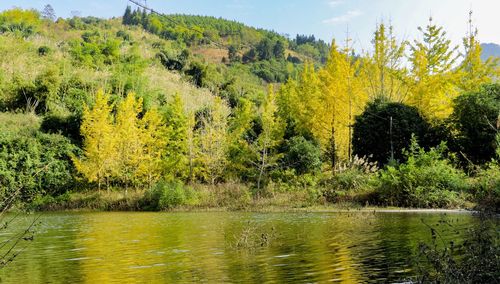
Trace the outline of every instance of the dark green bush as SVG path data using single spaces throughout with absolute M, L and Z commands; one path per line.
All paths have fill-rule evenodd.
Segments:
M 53 134 L 60 134 L 70 139 L 75 143 L 81 146 L 82 138 L 80 134 L 81 116 L 77 115 L 62 116 L 58 115 L 46 115 L 43 119 L 40 129 L 43 132 Z
M 385 164 L 391 159 L 391 141 L 392 139 L 394 159 L 402 161 L 405 157 L 402 153 L 402 149 L 409 147 L 412 134 L 423 139 L 429 129 L 429 125 L 420 114 L 416 108 L 399 103 L 388 103 L 381 100 L 376 100 L 368 105 L 362 115 L 356 117 L 353 130 L 353 153 L 358 156 L 363 157 L 370 157 L 380 164 Z M 390 129 L 390 119 L 392 116 L 392 136 Z
M 412 138 L 411 146 L 408 151 L 404 151 L 406 158 L 406 162 L 397 166 L 389 166 L 379 174 L 380 184 L 377 189 L 380 204 L 386 205 L 408 207 L 431 208 L 437 207 L 441 208 L 446 207 L 452 207 L 460 205 L 460 194 L 466 191 L 469 186 L 465 174 L 454 167 L 444 155 L 444 151 L 446 151 L 446 146 L 443 142 L 439 147 L 426 151 L 419 146 L 415 138 Z
M 488 164 L 484 169 L 480 170 L 476 178 L 474 185 L 474 195 L 477 202 L 480 207 L 485 210 L 500 211 L 500 165 L 496 161 Z
M 51 51 L 51 49 L 47 46 L 42 46 L 38 48 L 38 55 L 40 56 L 44 56 L 48 55 Z
M 463 94 L 456 99 L 454 112 L 452 118 L 456 125 L 459 135 L 460 148 L 466 154 L 467 158 L 475 163 L 485 163 L 491 161 L 495 156 L 496 143 L 495 137 L 498 132 L 497 125 L 500 113 L 500 84 L 484 85 L 479 92 Z
M 303 136 L 294 137 L 289 139 L 285 148 L 285 156 L 283 161 L 286 168 L 290 168 L 295 169 L 296 173 L 301 175 L 307 173 L 311 173 L 318 172 L 321 168 L 322 164 L 321 157 L 321 151 L 318 145 L 313 142 L 306 140 Z

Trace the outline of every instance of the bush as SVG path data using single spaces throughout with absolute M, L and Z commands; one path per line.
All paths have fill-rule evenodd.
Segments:
M 451 165 L 448 159 L 444 158 L 444 152 L 447 148 L 443 142 L 438 148 L 432 148 L 427 152 L 417 144 L 417 140 L 413 137 L 409 151 L 404 151 L 407 161 L 399 166 L 389 166 L 381 172 L 379 179 L 381 183 L 377 189 L 378 198 L 380 204 L 407 207 L 435 208 L 436 207 L 453 207 L 460 204 L 459 194 L 468 189 L 468 186 L 465 174 Z
M 391 154 L 390 118 L 392 117 L 393 124 L 392 129 L 392 138 L 394 158 L 401 161 L 405 158 L 402 154 L 402 150 L 410 145 L 412 134 L 422 139 L 429 130 L 429 125 L 420 114 L 417 108 L 398 103 L 388 103 L 381 100 L 377 100 L 368 105 L 365 111 L 361 115 L 356 117 L 353 130 L 353 153 L 361 157 L 370 157 L 380 164 L 384 164 L 390 160 Z
M 213 208 L 226 208 L 232 210 L 245 209 L 252 201 L 251 190 L 245 185 L 237 183 L 228 182 L 227 183 L 214 186 L 212 185 L 201 185 L 197 186 L 196 191 L 198 195 L 197 205 L 202 207 Z
M 313 173 L 318 172 L 321 168 L 322 163 L 321 160 L 321 151 L 318 145 L 312 142 L 307 140 L 301 136 L 290 138 L 290 140 L 287 143 L 285 151 L 285 156 L 283 162 L 287 168 L 295 169 L 296 173 L 300 175 L 308 173 Z
M 474 186 L 474 192 L 475 198 L 479 206 L 483 209 L 487 210 L 500 211 L 500 165 L 496 162 L 492 162 L 487 165 L 487 167 L 479 172 L 475 181 Z
M 47 46 L 42 46 L 38 48 L 38 55 L 40 56 L 44 56 L 48 55 L 51 51 L 51 49 Z
M 374 194 L 374 189 L 377 185 L 376 173 L 378 169 L 375 165 L 362 158 L 354 157 L 350 163 L 344 165 L 340 165 L 339 170 L 331 179 L 325 182 L 323 195 L 328 202 L 356 202 L 362 204 L 373 203 L 375 199 Z
M 500 232 L 498 229 L 498 219 L 493 216 L 488 216 L 481 212 L 479 223 L 471 228 L 467 229 L 464 240 L 457 243 L 453 241 L 449 242 L 445 241 L 441 236 L 442 235 L 438 229 L 439 224 L 434 228 L 428 225 L 431 230 L 432 240 L 431 244 L 424 243 L 420 243 L 417 261 L 417 283 L 497 283 L 500 278 Z M 444 221 L 439 221 L 448 226 L 442 226 L 439 228 L 450 228 L 458 234 L 464 228 L 456 228 L 451 224 Z
M 72 140 L 75 144 L 82 145 L 82 138 L 80 134 L 81 117 L 78 115 L 61 116 L 55 115 L 46 115 L 43 119 L 42 123 L 40 127 L 41 131 L 47 133 L 56 134 L 60 134 Z
M 496 129 L 498 123 L 500 106 L 500 84 L 484 85 L 479 92 L 463 94 L 456 99 L 454 111 L 452 118 L 456 125 L 459 134 L 460 148 L 466 154 L 469 159 L 475 163 L 485 163 L 491 161 L 495 156 L 495 151 L 496 145 L 495 140 L 498 129 Z
M 146 193 L 142 202 L 142 207 L 147 210 L 152 210 L 156 211 L 173 209 L 174 208 L 192 203 L 197 199 L 194 192 L 191 188 L 185 187 L 182 183 L 178 182 L 170 182 L 160 181 L 151 189 Z
M 14 191 L 21 190 L 20 198 L 24 201 L 30 201 L 31 198 L 39 194 L 60 194 L 71 188 L 74 184 L 74 168 L 71 162 L 70 157 L 77 149 L 68 139 L 60 135 L 53 135 L 37 132 L 32 136 L 25 136 L 21 134 L 16 134 L 0 133 L 0 182 L 1 194 L 4 196 Z

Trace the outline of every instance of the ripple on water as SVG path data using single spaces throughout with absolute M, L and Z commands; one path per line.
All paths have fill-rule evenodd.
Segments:
M 397 282 L 413 277 L 412 266 L 406 262 L 420 237 L 429 235 L 428 228 L 419 221 L 424 217 L 429 225 L 440 219 L 440 214 L 413 215 L 407 214 L 362 214 L 356 217 L 352 214 L 317 213 L 271 214 L 249 213 L 198 213 L 194 214 L 174 213 L 157 214 L 153 213 L 136 214 L 132 213 L 97 213 L 93 214 L 46 214 L 41 222 L 46 224 L 23 254 L 19 256 L 11 270 L 0 271 L 0 277 L 4 283 L 69 283 L 71 279 L 99 283 L 113 279 L 120 283 L 161 281 L 175 283 L 190 283 L 195 281 L 215 283 L 230 282 L 298 282 L 302 283 L 329 282 Z M 253 248 L 234 248 L 228 236 L 239 236 L 242 230 L 251 226 L 255 227 L 256 237 L 260 238 L 261 234 L 273 232 L 277 236 L 266 245 Z M 462 231 L 473 223 L 474 219 L 466 215 L 455 216 L 454 225 Z M 9 238 L 3 231 L 0 237 Z M 454 234 L 453 239 L 461 238 Z

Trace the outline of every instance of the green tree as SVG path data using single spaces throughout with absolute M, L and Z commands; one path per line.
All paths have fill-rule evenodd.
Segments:
M 277 153 L 276 148 L 282 141 L 284 132 L 284 124 L 278 116 L 278 110 L 274 91 L 272 85 L 269 85 L 268 92 L 260 111 L 260 117 L 262 124 L 262 130 L 258 137 L 252 146 L 254 152 L 258 158 L 258 160 L 254 162 L 258 170 L 257 185 L 257 189 L 260 191 L 263 181 L 266 177 L 266 175 L 270 168 L 276 165 L 282 154 Z
M 455 105 L 454 112 L 452 116 L 458 131 L 461 150 L 467 157 L 470 160 L 475 163 L 484 163 L 489 161 L 495 157 L 496 143 L 496 137 L 499 131 L 500 101 L 500 84 L 490 84 L 482 86 L 480 91 L 462 94 L 455 101 Z
M 188 159 L 189 157 L 189 135 L 192 129 L 189 129 L 189 119 L 184 110 L 184 104 L 180 96 L 177 93 L 167 108 L 165 115 L 166 126 L 165 133 L 165 138 L 166 143 L 163 155 L 163 174 L 166 179 L 184 179 L 188 177 L 190 164 Z
M 321 150 L 318 145 L 311 141 L 306 140 L 303 136 L 295 136 L 290 139 L 286 144 L 286 148 L 283 161 L 285 167 L 295 169 L 296 173 L 299 174 L 314 173 L 318 172 L 321 168 L 322 163 L 321 158 Z
M 401 103 L 391 103 L 381 100 L 377 100 L 368 104 L 365 111 L 361 115 L 357 116 L 353 128 L 353 150 L 354 154 L 360 157 L 369 157 L 380 164 L 385 164 L 392 159 L 402 161 L 404 157 L 402 150 L 409 147 L 412 135 L 416 135 L 420 139 L 424 138 L 429 129 L 428 124 L 415 107 L 405 105 Z
M 224 101 L 218 97 L 216 97 L 213 103 L 207 111 L 203 112 L 201 119 L 201 125 L 198 131 L 199 153 L 199 157 L 198 158 L 201 164 L 201 174 L 203 179 L 213 184 L 220 180 L 227 165 L 228 137 L 228 127 L 227 123 L 229 112 L 228 108 Z
M 132 22 L 132 10 L 130 6 L 131 5 L 127 5 L 126 9 L 122 18 L 122 24 L 125 25 L 130 25 Z

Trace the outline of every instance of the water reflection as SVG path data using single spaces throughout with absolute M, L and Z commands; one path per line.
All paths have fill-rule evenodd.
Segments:
M 62 283 L 81 282 L 96 283 L 119 282 L 177 283 L 206 282 L 325 282 L 329 281 L 352 282 L 388 282 L 406 279 L 412 276 L 411 256 L 419 241 L 430 239 L 429 229 L 421 222 L 436 224 L 442 217 L 453 222 L 458 229 L 471 225 L 475 219 L 466 214 L 454 214 L 443 216 L 438 214 L 386 213 L 279 213 L 274 214 L 242 213 L 89 213 L 85 214 L 44 214 L 35 242 L 7 268 L 0 272 L 1 280 L 6 283 Z M 19 229 L 29 219 L 18 221 Z M 461 238 L 450 231 L 449 238 Z

